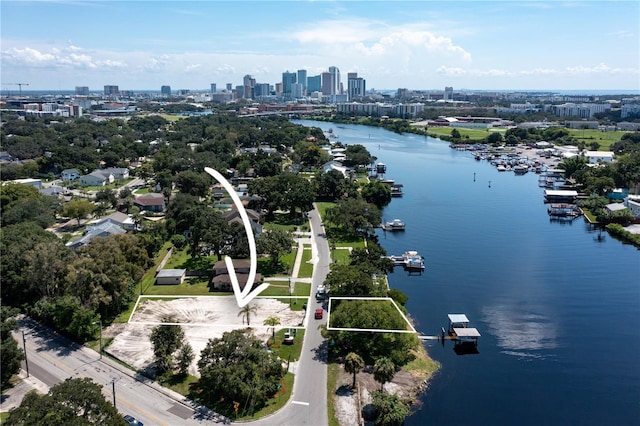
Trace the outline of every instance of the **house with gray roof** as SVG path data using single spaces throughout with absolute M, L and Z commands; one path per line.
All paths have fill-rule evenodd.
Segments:
M 81 237 L 75 239 L 67 243 L 66 246 L 71 248 L 76 249 L 85 245 L 89 244 L 92 239 L 96 237 L 104 237 L 112 235 L 120 235 L 126 233 L 126 232 L 123 228 L 110 222 L 106 222 L 102 224 L 95 226 L 86 226 L 86 233 Z

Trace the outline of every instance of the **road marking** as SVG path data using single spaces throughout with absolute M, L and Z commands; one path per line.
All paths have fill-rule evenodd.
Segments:
M 297 401 L 291 401 L 292 404 L 294 404 L 307 406 L 311 405 L 307 402 Z

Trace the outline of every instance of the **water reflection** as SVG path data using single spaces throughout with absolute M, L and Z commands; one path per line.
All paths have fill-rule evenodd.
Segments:
M 503 349 L 501 352 L 506 354 L 524 358 L 545 358 L 552 355 L 543 351 L 557 347 L 557 330 L 555 325 L 542 313 L 529 310 L 519 310 L 517 306 L 505 305 L 498 305 L 482 308 L 483 318 L 489 328 L 490 333 L 496 336 L 499 347 Z

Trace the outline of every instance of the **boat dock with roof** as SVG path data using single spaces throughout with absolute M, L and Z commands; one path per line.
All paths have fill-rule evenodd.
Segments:
M 443 342 L 445 338 L 445 332 L 449 339 L 456 341 L 456 345 L 461 344 L 470 344 L 477 346 L 479 337 L 481 336 L 477 329 L 472 327 L 468 327 L 469 321 L 465 314 L 448 314 L 449 324 L 447 331 L 443 327 L 441 331 Z

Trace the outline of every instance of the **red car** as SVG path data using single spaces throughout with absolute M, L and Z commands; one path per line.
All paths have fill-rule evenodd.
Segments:
M 322 319 L 323 317 L 323 310 L 320 308 L 319 308 L 315 310 L 315 319 Z

